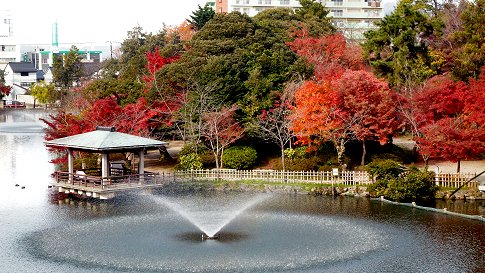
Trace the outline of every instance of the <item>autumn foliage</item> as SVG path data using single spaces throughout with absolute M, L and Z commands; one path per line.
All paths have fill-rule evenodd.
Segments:
M 391 91 L 385 81 L 376 79 L 370 72 L 346 70 L 339 79 L 330 82 L 325 80 L 319 83 L 308 81 L 296 92 L 296 105 L 293 118 L 293 130 L 303 143 L 319 141 L 331 141 L 335 146 L 340 162 L 345 150 L 345 144 L 353 138 L 363 143 L 364 152 L 362 156 L 362 164 L 365 157 L 365 142 L 369 140 L 378 140 L 382 143 L 386 143 L 389 139 L 400 126 L 396 105 L 397 95 Z
M 360 47 L 351 43 L 346 42 L 345 37 L 340 33 L 319 37 L 310 37 L 305 30 L 298 32 L 297 31 L 295 40 L 286 44 L 298 55 L 304 57 L 314 68 L 314 77 L 319 80 L 330 80 L 338 78 L 344 73 L 346 69 L 359 70 L 364 68 L 364 64 L 362 60 Z
M 154 52 L 150 52 L 150 51 L 146 53 L 147 64 L 146 67 L 149 72 L 149 74 L 144 76 L 143 78 L 146 84 L 147 88 L 147 89 L 151 87 L 153 82 L 155 79 L 155 73 L 167 64 L 171 63 L 179 59 L 179 58 L 178 54 L 172 57 L 164 57 L 160 54 L 159 47 L 157 47 Z
M 454 162 L 458 162 L 457 171 L 460 172 L 460 161 L 463 160 L 476 158 L 485 152 L 485 86 L 485 76 L 483 72 L 477 80 L 471 79 L 469 84 L 460 81 L 458 82 L 453 81 L 449 76 L 437 76 L 427 81 L 425 85 L 412 99 L 409 104 L 409 107 L 414 107 L 415 119 L 420 134 L 415 138 L 420 148 L 420 153 L 433 157 L 440 157 Z
M 8 96 L 9 95 L 12 88 L 11 86 L 7 86 L 3 85 L 0 84 L 0 97 L 4 96 Z

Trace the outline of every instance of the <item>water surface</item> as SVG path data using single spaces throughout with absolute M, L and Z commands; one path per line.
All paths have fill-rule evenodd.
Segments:
M 200 230 L 169 207 L 145 195 L 131 194 L 107 201 L 74 199 L 58 194 L 48 187 L 54 167 L 48 163 L 50 157 L 42 143 L 42 123 L 37 120 L 46 114 L 40 111 L 13 110 L 0 112 L 0 246 L 0 272 L 272 272 L 482 272 L 485 267 L 485 223 L 437 213 L 355 198 L 326 198 L 303 195 L 277 195 L 260 201 L 224 227 L 219 241 L 203 241 L 199 239 Z M 453 205 L 472 212 L 483 211 L 483 203 L 458 203 Z M 185 194 L 177 199 L 186 205 L 204 195 Z M 164 190 L 150 193 L 157 198 L 166 198 Z M 217 204 L 211 204 L 211 209 L 217 209 Z

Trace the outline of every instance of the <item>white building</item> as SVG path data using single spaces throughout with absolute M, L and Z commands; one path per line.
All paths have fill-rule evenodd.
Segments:
M 317 0 L 330 10 L 329 16 L 331 16 L 333 24 L 342 31 L 347 38 L 356 39 L 363 39 L 362 33 L 375 27 L 374 23 L 380 20 L 384 17 L 384 12 L 381 4 L 381 0 Z M 215 0 L 215 9 L 216 13 L 224 13 L 236 11 L 253 16 L 262 11 L 268 9 L 280 7 L 286 7 L 295 9 L 301 7 L 298 0 Z
M 57 49 L 53 47 L 41 47 L 37 46 L 34 48 L 27 49 L 27 47 L 21 48 L 22 56 L 23 61 L 33 63 L 36 68 L 45 72 L 51 67 L 53 66 L 53 60 L 55 55 L 64 55 L 69 53 L 70 49 L 66 47 L 66 48 Z M 101 63 L 103 60 L 102 50 L 92 49 L 93 50 L 81 49 L 77 52 L 81 55 L 81 62 L 86 63 Z
M 20 62 L 20 49 L 13 35 L 13 29 L 11 16 L 6 12 L 2 12 L 0 15 L 0 69 L 4 67 L 10 62 Z
M 42 77 L 44 76 L 39 74 L 43 71 L 38 71 L 33 65 L 32 63 L 18 62 L 10 62 L 2 69 L 4 70 L 5 84 L 12 87 L 12 89 L 9 96 L 3 98 L 9 100 L 16 100 L 18 95 L 25 94 L 32 84 L 36 82 L 38 78 Z

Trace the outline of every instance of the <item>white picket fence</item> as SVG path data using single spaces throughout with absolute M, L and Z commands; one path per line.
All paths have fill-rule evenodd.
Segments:
M 224 169 L 213 169 L 209 170 L 199 170 L 177 171 L 175 174 L 177 178 L 203 180 L 227 180 L 231 181 L 242 180 L 256 180 L 272 182 L 299 183 L 329 184 L 358 185 L 368 185 L 373 183 L 372 179 L 367 172 L 357 171 L 349 171 L 339 172 L 338 175 L 333 175 L 332 171 L 290 171 L 268 170 L 246 170 Z
M 463 186 L 464 184 L 468 184 L 466 186 L 470 188 L 478 188 L 478 187 L 480 183 L 479 181 L 475 180 L 468 182 L 466 182 L 477 175 L 474 173 L 439 173 L 435 175 L 435 185 L 441 187 L 453 188 L 457 188 Z
M 273 182 L 296 183 L 331 184 L 336 184 L 349 186 L 362 185 L 369 185 L 374 182 L 372 178 L 367 172 L 361 171 L 347 171 L 339 172 L 337 176 L 331 171 L 291 171 L 269 170 L 246 170 L 224 169 L 207 169 L 203 170 L 197 170 L 177 171 L 175 174 L 175 179 L 194 180 L 226 180 L 230 181 L 255 180 Z M 466 182 L 477 174 L 470 173 L 438 173 L 435 177 L 435 185 L 440 187 L 457 188 L 466 183 L 469 188 L 478 188 L 480 183 L 477 181 Z

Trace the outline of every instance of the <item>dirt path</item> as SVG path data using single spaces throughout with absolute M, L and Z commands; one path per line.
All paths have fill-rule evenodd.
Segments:
M 154 151 L 149 151 L 147 155 L 145 155 L 145 170 L 152 172 L 173 172 L 174 170 L 175 162 L 170 163 L 160 162 L 160 154 L 158 150 L 152 150 Z M 167 147 L 167 151 L 170 155 L 170 156 L 176 160 L 181 149 L 184 145 L 184 141 L 170 141 Z
M 457 163 L 449 161 L 437 159 L 430 159 L 428 165 L 430 170 L 445 173 L 456 173 L 457 167 Z M 469 160 L 461 162 L 461 173 L 475 173 L 477 174 L 485 170 L 485 160 Z M 398 146 L 404 149 L 412 150 L 415 144 L 415 142 L 409 137 L 397 137 L 393 139 L 393 143 Z M 414 165 L 420 168 L 424 168 L 424 162 L 419 162 Z

